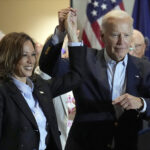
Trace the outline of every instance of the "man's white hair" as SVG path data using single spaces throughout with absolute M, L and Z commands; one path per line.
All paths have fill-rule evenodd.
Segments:
M 102 20 L 102 24 L 101 28 L 104 33 L 106 28 L 106 27 L 108 23 L 109 23 L 113 20 L 118 19 L 129 19 L 129 24 L 130 22 L 132 29 L 133 27 L 133 20 L 131 16 L 126 12 L 122 10 L 112 10 L 110 11 L 106 14 L 103 16 Z

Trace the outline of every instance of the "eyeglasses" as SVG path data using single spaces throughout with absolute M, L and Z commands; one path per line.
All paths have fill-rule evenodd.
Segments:
M 144 43 L 140 44 L 136 44 L 129 48 L 129 50 L 132 50 L 130 51 L 138 49 L 142 47 Z

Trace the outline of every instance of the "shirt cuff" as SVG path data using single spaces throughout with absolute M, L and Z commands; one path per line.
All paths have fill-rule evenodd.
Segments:
M 143 108 L 144 109 L 140 110 L 140 113 L 144 113 L 146 111 L 147 105 L 144 99 L 145 98 L 140 97 L 143 102 L 144 106 L 143 104 Z
M 70 42 L 69 41 L 68 46 L 72 47 L 79 46 L 83 46 L 83 41 L 79 42 Z
M 66 35 L 66 31 L 64 32 L 59 31 L 57 27 L 56 26 L 55 31 L 52 37 L 52 44 L 55 45 L 60 43 L 63 42 Z

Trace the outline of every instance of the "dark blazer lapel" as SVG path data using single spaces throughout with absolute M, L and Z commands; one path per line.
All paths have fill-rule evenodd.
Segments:
M 36 80 L 33 80 L 34 84 L 34 89 L 33 94 L 37 99 L 38 100 L 41 107 L 49 123 L 50 122 L 52 123 L 54 118 L 56 119 L 55 113 L 52 112 L 54 109 L 53 101 L 52 100 L 51 93 L 49 93 L 49 98 L 48 96 L 43 89 L 47 88 L 45 89 L 48 91 L 49 91 L 48 86 L 44 85 L 43 83 L 43 79 L 40 79 L 42 78 L 38 75 L 36 75 Z
M 134 95 L 138 96 L 140 94 L 138 94 L 139 92 L 137 90 L 139 86 L 141 79 L 141 75 L 138 68 L 138 62 L 136 62 L 136 58 L 132 57 L 133 56 L 127 55 L 130 57 L 128 57 L 127 72 L 127 79 L 126 92 L 131 94 Z
M 105 97 L 109 97 L 106 99 L 111 100 L 111 96 L 110 87 L 108 81 L 107 69 L 106 62 L 104 56 L 104 50 L 100 50 L 102 51 L 98 52 L 98 54 L 96 58 L 96 68 L 95 70 L 98 81 L 102 84 L 99 84 L 104 86 L 102 95 Z
M 32 123 L 35 128 L 38 129 L 38 127 L 35 119 L 28 105 L 25 100 L 21 94 L 21 93 L 18 88 L 14 85 L 14 83 L 10 81 L 11 82 L 8 82 L 6 86 L 7 86 L 8 92 L 8 93 L 12 99 L 17 105 L 24 114 L 28 120 Z
M 51 122 L 53 117 L 54 117 L 52 111 L 51 113 L 51 108 L 53 104 L 51 100 L 50 101 L 50 97 L 49 100 L 46 96 L 46 95 L 43 90 L 40 90 L 35 87 L 33 94 L 34 94 L 34 95 L 38 100 L 43 112 L 44 112 L 45 115 L 49 122 Z
M 56 118 L 54 109 L 53 102 L 50 98 L 48 99 L 46 95 L 47 94 L 43 92 L 45 91 L 39 89 L 35 87 L 34 94 L 38 100 L 41 107 L 47 119 L 47 123 L 49 124 L 49 129 L 50 127 L 51 132 L 53 135 L 54 139 L 58 146 L 59 145 L 61 148 L 59 141 L 57 134 L 60 134 L 58 133 L 60 132 L 56 133 L 56 131 L 58 131 Z

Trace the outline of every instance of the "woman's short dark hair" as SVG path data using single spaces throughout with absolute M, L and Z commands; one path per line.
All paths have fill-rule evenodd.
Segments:
M 1 79 L 5 79 L 7 78 L 14 73 L 16 66 L 20 59 L 22 58 L 23 50 L 24 43 L 29 40 L 33 45 L 34 49 L 35 48 L 35 44 L 30 36 L 26 34 L 21 32 L 22 33 L 12 32 L 3 37 L 3 38 L 0 42 L 0 77 Z

